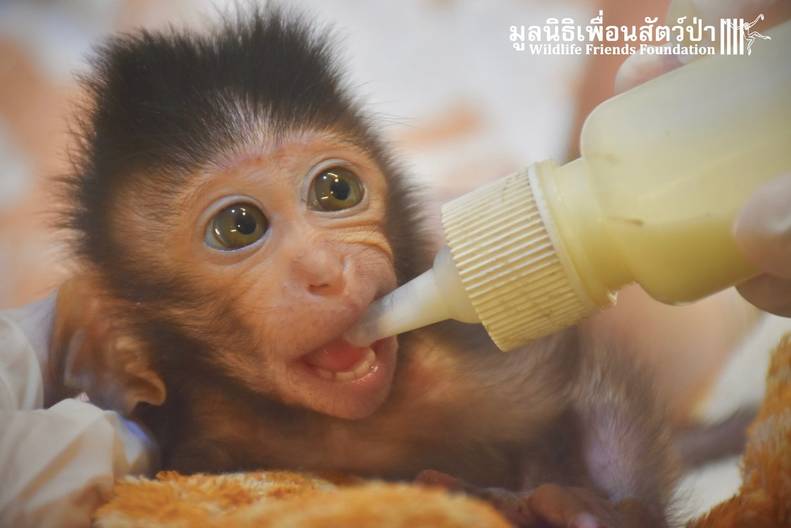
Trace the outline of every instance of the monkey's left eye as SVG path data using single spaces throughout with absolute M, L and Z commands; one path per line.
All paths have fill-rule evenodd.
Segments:
M 309 194 L 309 204 L 312 208 L 323 211 L 336 211 L 350 208 L 360 203 L 364 195 L 364 187 L 356 175 L 349 170 L 339 167 L 335 167 L 326 170 L 317 175 L 311 183 Z
M 268 228 L 268 221 L 259 208 L 249 204 L 234 204 L 222 210 L 213 218 L 208 227 L 205 240 L 210 247 L 223 250 L 235 250 L 252 244 L 261 238 Z

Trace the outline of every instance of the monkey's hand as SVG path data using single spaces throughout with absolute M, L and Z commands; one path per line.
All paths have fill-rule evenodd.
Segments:
M 416 482 L 460 492 L 483 499 L 491 504 L 505 517 L 516 526 L 522 528 L 625 528 L 651 526 L 650 515 L 635 501 L 629 500 L 614 504 L 594 491 L 586 488 L 561 486 L 553 484 L 545 484 L 525 492 L 516 492 L 500 488 L 479 488 L 449 475 L 433 470 L 426 470 L 417 475 Z

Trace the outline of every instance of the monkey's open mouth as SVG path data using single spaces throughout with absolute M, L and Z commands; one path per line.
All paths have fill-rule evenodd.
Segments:
M 374 366 L 377 358 L 373 347 L 358 347 L 351 344 L 342 338 L 338 338 L 326 344 L 315 351 L 303 357 L 302 361 L 311 367 L 323 379 L 339 381 L 351 381 L 361 378 L 370 372 Z
M 389 395 L 396 369 L 398 344 L 395 337 L 389 337 L 375 342 L 369 347 L 357 347 L 347 342 L 340 336 L 312 351 L 297 357 L 288 363 L 290 381 L 289 386 L 300 399 L 301 404 L 316 411 L 339 418 L 356 420 L 366 418 L 376 411 Z

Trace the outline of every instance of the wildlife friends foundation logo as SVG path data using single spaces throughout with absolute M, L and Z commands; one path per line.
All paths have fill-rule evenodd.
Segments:
M 762 13 L 751 21 L 740 18 L 721 18 L 718 26 L 706 24 L 698 17 L 679 17 L 674 25 L 656 25 L 659 17 L 645 17 L 643 25 L 604 25 L 604 10 L 600 10 L 585 26 L 576 23 L 573 18 L 548 18 L 543 26 L 510 25 L 510 39 L 513 49 L 520 52 L 528 51 L 533 55 L 704 55 L 750 55 L 756 40 L 771 40 L 770 36 L 763 35 L 753 28 L 765 18 Z

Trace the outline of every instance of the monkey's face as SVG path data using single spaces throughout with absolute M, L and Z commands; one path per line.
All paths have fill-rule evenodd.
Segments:
M 161 265 L 183 270 L 195 297 L 222 309 L 204 313 L 199 306 L 184 305 L 178 320 L 190 320 L 186 331 L 200 333 L 199 339 L 213 348 L 211 361 L 233 378 L 259 393 L 325 414 L 348 419 L 364 418 L 376 410 L 388 395 L 395 368 L 397 343 L 394 337 L 377 342 L 369 348 L 355 348 L 339 337 L 360 317 L 370 302 L 397 286 L 392 251 L 385 232 L 387 180 L 378 166 L 363 150 L 325 133 L 316 132 L 282 140 L 274 145 L 240 154 L 195 177 L 197 183 L 170 206 L 176 217 L 169 221 L 178 235 L 161 240 Z M 157 237 L 159 218 L 145 220 L 152 228 L 139 236 Z

